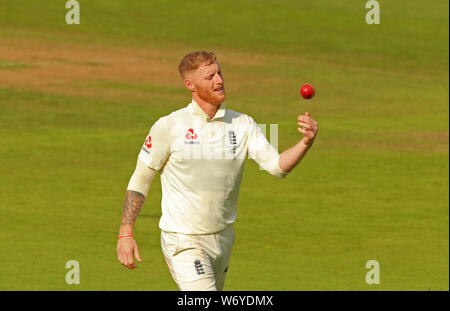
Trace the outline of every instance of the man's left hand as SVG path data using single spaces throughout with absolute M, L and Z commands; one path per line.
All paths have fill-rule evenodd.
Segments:
M 311 118 L 309 112 L 307 112 L 303 115 L 299 115 L 297 119 L 299 127 L 298 126 L 298 131 L 302 133 L 304 137 L 303 137 L 302 141 L 305 145 L 310 146 L 312 145 L 319 129 L 318 124 L 315 120 Z

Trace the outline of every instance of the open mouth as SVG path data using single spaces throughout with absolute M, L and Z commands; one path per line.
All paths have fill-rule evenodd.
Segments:
M 214 89 L 214 92 L 223 92 L 223 87 L 219 87 L 219 88 Z

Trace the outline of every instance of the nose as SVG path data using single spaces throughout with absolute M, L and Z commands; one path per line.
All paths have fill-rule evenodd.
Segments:
M 215 83 L 218 84 L 223 84 L 223 79 L 219 73 L 218 72 L 215 76 L 215 81 L 216 79 Z

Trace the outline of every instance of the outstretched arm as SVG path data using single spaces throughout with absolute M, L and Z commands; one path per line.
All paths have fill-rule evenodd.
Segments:
M 311 118 L 309 113 L 307 111 L 304 115 L 299 115 L 297 119 L 299 127 L 298 126 L 298 131 L 302 133 L 304 137 L 300 142 L 284 151 L 280 156 L 279 161 L 279 165 L 281 169 L 285 172 L 290 172 L 304 157 L 309 149 L 312 145 L 314 141 L 318 131 L 318 124 L 315 120 Z

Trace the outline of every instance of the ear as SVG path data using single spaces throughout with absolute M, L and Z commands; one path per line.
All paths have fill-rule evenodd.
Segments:
M 184 84 L 186 88 L 192 92 L 194 92 L 196 89 L 191 79 L 187 78 L 184 80 Z

